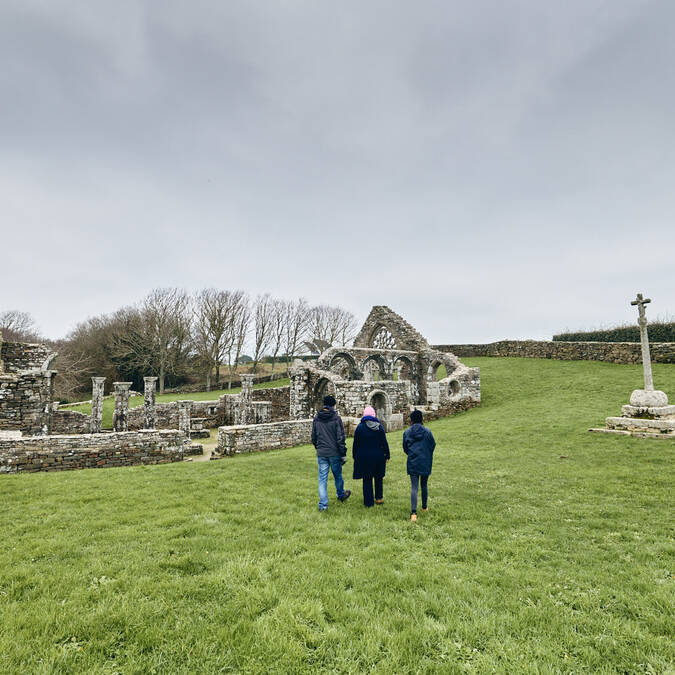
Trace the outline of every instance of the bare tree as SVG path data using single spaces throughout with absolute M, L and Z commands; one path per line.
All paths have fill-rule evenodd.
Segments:
M 285 303 L 284 320 L 284 333 L 283 344 L 286 356 L 287 371 L 290 372 L 290 362 L 298 353 L 308 329 L 308 322 L 310 309 L 305 299 L 301 298 L 296 301 L 288 301 Z
M 39 331 L 34 319 L 29 313 L 18 310 L 7 310 L 0 313 L 0 331 L 5 341 L 28 342 L 36 342 L 40 341 Z
M 285 301 L 278 299 L 273 299 L 270 306 L 271 319 L 270 324 L 270 348 L 272 351 L 272 374 L 274 371 L 276 360 L 282 348 L 284 337 L 285 318 L 286 312 L 286 305 Z
M 176 288 L 160 288 L 152 291 L 141 304 L 141 314 L 147 335 L 152 345 L 157 374 L 159 378 L 159 392 L 163 394 L 165 386 L 165 380 L 167 373 L 175 371 L 177 365 L 186 358 L 189 351 L 191 318 L 190 305 L 190 298 L 184 290 Z
M 194 313 L 193 333 L 195 349 L 206 369 L 206 388 L 209 392 L 211 388 L 211 374 L 215 368 L 216 388 L 220 381 L 220 368 L 228 354 L 231 352 L 236 332 L 235 323 L 237 314 L 236 309 L 242 295 L 242 291 L 224 291 L 211 288 L 202 291 L 195 296 L 193 315 Z
M 233 375 L 236 369 L 242 349 L 248 335 L 251 319 L 251 312 L 250 303 L 248 295 L 242 292 L 237 292 L 240 294 L 237 302 L 234 308 L 233 334 L 233 338 L 228 356 L 228 368 L 229 372 L 228 389 L 232 388 Z
M 254 304 L 253 316 L 254 320 L 254 342 L 253 373 L 255 373 L 260 359 L 271 344 L 273 337 L 272 333 L 273 325 L 273 301 L 269 293 L 257 297 Z
M 350 312 L 339 306 L 319 305 L 311 308 L 309 319 L 309 329 L 310 339 L 307 345 L 315 351 L 321 351 L 331 346 L 344 346 L 354 338 L 356 329 L 356 317 Z

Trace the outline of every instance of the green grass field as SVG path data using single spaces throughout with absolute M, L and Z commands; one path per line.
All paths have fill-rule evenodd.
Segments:
M 223 389 L 193 393 L 156 394 L 156 402 L 161 403 L 182 400 L 196 400 L 200 401 L 217 400 L 222 394 L 235 394 L 241 391 L 241 387 L 234 387 L 230 389 Z M 102 429 L 112 429 L 112 423 L 114 408 L 114 400 L 111 396 L 103 400 L 102 423 Z M 256 384 L 253 389 L 270 388 L 290 385 L 290 378 L 284 378 L 275 381 Z M 77 411 L 91 416 L 91 404 L 87 403 L 64 405 L 63 409 Z M 145 398 L 141 395 L 130 397 L 129 402 L 130 409 L 142 405 Z
M 439 441 L 430 486 L 430 511 L 409 522 L 409 489 L 399 433 L 389 434 L 392 456 L 385 482 L 385 505 L 365 510 L 348 462 L 346 483 L 355 493 L 344 505 L 332 499 L 325 515 L 317 512 L 316 463 L 311 447 L 247 455 L 213 462 L 0 477 L 0 673 L 452 673 L 456 672 L 673 673 L 675 661 L 673 489 L 675 440 L 658 441 L 590 434 L 586 429 L 617 413 L 641 380 L 641 367 L 583 362 L 488 358 L 465 360 L 481 367 L 483 406 L 429 425 Z M 655 382 L 675 399 L 675 366 L 656 365 Z

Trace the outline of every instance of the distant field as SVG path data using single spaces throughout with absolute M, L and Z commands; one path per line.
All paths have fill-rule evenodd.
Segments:
M 348 461 L 345 482 L 355 492 L 346 504 L 337 504 L 333 487 L 328 512 L 317 512 L 316 459 L 310 446 L 208 462 L 0 477 L 0 673 L 520 673 L 674 673 L 675 557 L 673 505 L 675 442 L 589 434 L 587 429 L 618 413 L 634 388 L 641 386 L 642 366 L 526 359 L 470 358 L 465 363 L 481 367 L 483 406 L 429 425 L 439 441 L 430 482 L 430 511 L 413 524 L 409 520 L 409 489 L 400 432 L 389 434 L 392 456 L 385 480 L 385 505 L 365 510 Z M 654 367 L 655 383 L 675 400 L 675 364 Z
M 234 387 L 231 389 L 225 389 L 213 390 L 208 392 L 159 394 L 156 395 L 156 402 L 169 402 L 179 400 L 194 400 L 198 401 L 209 400 L 215 400 L 224 394 L 235 394 L 241 391 L 241 387 Z M 108 397 L 103 401 L 102 428 L 107 429 L 112 429 L 112 420 L 114 409 L 114 398 Z M 288 386 L 291 381 L 286 378 L 254 385 L 254 389 L 269 388 Z M 73 410 L 89 415 L 91 414 L 91 405 L 88 403 L 63 406 L 64 409 Z M 131 397 L 129 403 L 130 409 L 144 404 L 143 403 L 144 399 L 142 395 Z

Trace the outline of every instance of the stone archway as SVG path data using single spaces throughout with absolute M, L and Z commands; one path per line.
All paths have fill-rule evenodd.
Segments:
M 365 381 L 370 381 L 387 380 L 391 377 L 388 371 L 387 363 L 383 356 L 378 354 L 372 354 L 363 360 L 361 367 Z
M 314 414 L 317 412 L 323 407 L 323 398 L 329 394 L 335 396 L 335 386 L 333 382 L 327 378 L 320 378 L 314 388 L 312 404 Z
M 387 430 L 391 418 L 392 410 L 388 395 L 383 390 L 375 390 L 368 396 L 368 403 L 375 409 L 377 417 Z
M 408 380 L 413 380 L 415 375 L 415 369 L 411 360 L 406 356 L 398 356 L 393 363 L 393 371 L 399 381 Z
M 328 368 L 337 374 L 342 378 L 348 380 L 358 379 L 359 373 L 354 357 L 349 353 L 341 351 L 334 354 L 331 358 Z

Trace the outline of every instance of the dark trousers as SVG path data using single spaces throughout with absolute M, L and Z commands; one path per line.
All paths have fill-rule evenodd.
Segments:
M 374 505 L 374 499 L 383 500 L 383 477 L 363 477 L 363 491 L 364 505 L 370 507 Z M 374 493 L 373 490 L 373 481 L 374 483 Z
M 417 507 L 419 482 L 421 482 L 422 494 L 422 509 L 427 508 L 428 492 L 428 476 L 410 475 L 411 483 L 411 513 L 416 513 Z

